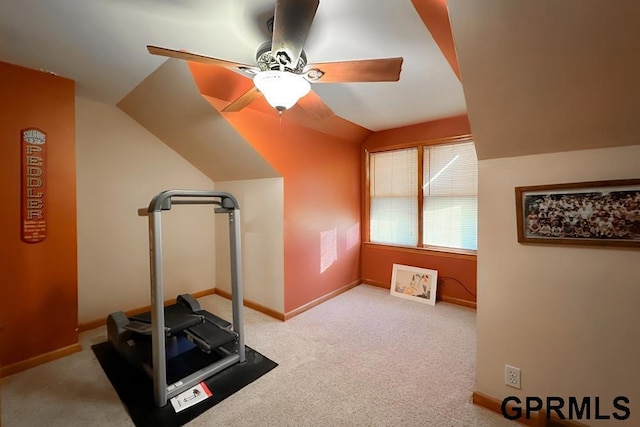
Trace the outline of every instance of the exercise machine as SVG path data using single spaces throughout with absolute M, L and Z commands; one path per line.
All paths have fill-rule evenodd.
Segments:
M 168 400 L 215 374 L 236 364 L 245 362 L 245 349 L 243 327 L 243 311 L 239 206 L 236 199 L 229 193 L 212 191 L 184 190 L 168 190 L 160 193 L 152 199 L 147 209 L 141 209 L 138 214 L 148 216 L 151 281 L 151 311 L 133 316 L 128 316 L 120 311 L 112 313 L 107 318 L 108 339 L 114 347 L 130 364 L 141 367 L 153 379 L 154 399 L 158 407 L 166 406 Z M 187 294 L 179 295 L 175 304 L 164 307 L 162 257 L 161 212 L 170 210 L 173 205 L 203 204 L 214 205 L 215 214 L 228 214 L 230 235 L 232 294 L 232 324 L 202 309 L 196 299 Z

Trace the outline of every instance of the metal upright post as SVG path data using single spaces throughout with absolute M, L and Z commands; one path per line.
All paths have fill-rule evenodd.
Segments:
M 230 256 L 231 266 L 232 292 L 233 327 L 235 332 L 238 333 L 238 354 L 240 357 L 239 363 L 245 362 L 245 348 L 243 328 L 244 328 L 243 309 L 243 286 L 241 256 L 242 258 L 241 245 L 240 222 L 240 210 L 236 207 L 229 213 L 230 247 L 231 252 Z
M 165 337 L 164 303 L 162 257 L 161 224 L 161 211 L 157 210 L 148 213 L 149 219 L 149 230 L 151 285 L 151 313 L 152 335 L 152 352 L 154 395 L 155 401 L 158 406 L 164 406 L 167 402 L 167 397 Z

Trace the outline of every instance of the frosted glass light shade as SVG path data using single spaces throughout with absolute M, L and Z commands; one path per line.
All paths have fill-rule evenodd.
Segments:
M 298 100 L 309 92 L 311 87 L 309 82 L 300 75 L 284 71 L 264 71 L 255 75 L 253 80 L 255 85 L 263 94 L 270 105 L 281 112 L 294 106 Z

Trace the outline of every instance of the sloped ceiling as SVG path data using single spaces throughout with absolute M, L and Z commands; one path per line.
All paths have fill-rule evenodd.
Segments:
M 0 60 L 34 69 L 42 69 L 75 80 L 78 96 L 115 105 L 166 59 L 148 54 L 145 45 L 153 44 L 254 65 L 257 47 L 270 38 L 265 22 L 273 13 L 276 0 L 1 0 L 0 6 Z M 400 82 L 320 84 L 313 87 L 338 116 L 371 130 L 388 129 L 461 114 L 466 111 L 461 84 L 416 11 L 411 0 L 322 0 L 304 48 L 311 63 L 403 56 L 404 60 Z M 443 0 L 412 0 L 416 3 L 437 3 Z
M 225 181 L 276 177 L 280 176 L 201 95 L 194 82 L 186 62 L 172 59 L 165 62 L 125 97 L 118 105 L 125 112 L 214 181 Z
M 619 0 L 612 2 L 597 0 L 472 0 L 449 0 L 449 11 L 472 132 L 475 139 L 478 158 L 484 159 L 638 144 L 638 118 L 640 114 L 640 3 L 636 0 Z

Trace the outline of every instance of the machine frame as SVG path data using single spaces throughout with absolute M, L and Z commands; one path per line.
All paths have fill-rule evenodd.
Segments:
M 242 281 L 240 215 L 238 201 L 230 194 L 225 192 L 190 190 L 166 190 L 156 195 L 151 201 L 147 210 L 141 213 L 149 217 L 149 246 L 150 250 L 151 290 L 152 360 L 153 365 L 152 374 L 154 389 L 154 399 L 157 406 L 161 407 L 166 405 L 168 400 L 215 374 L 237 363 L 244 363 L 245 357 Z M 171 384 L 167 384 L 165 336 L 164 301 L 162 255 L 162 230 L 161 213 L 181 204 L 210 204 L 218 206 L 213 210 L 217 214 L 225 213 L 229 215 L 232 305 L 233 316 L 232 329 L 238 334 L 237 351 L 229 354 L 209 365 Z

